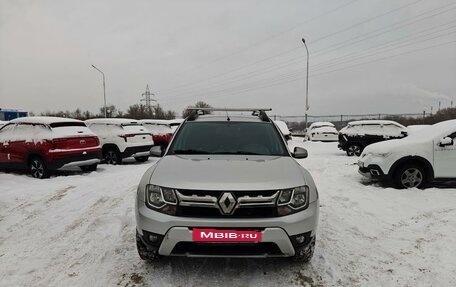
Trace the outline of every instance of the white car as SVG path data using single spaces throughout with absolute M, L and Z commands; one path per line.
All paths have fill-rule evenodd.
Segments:
M 111 118 L 100 118 L 86 121 L 87 126 L 99 137 L 102 148 L 103 157 L 106 163 L 111 164 L 121 164 L 123 158 L 134 157 L 139 162 L 143 162 L 147 161 L 150 155 L 150 150 L 154 144 L 152 134 L 136 120 L 131 119 Z
M 335 129 L 335 125 L 329 122 L 315 122 L 311 124 L 307 130 L 306 135 L 306 139 L 312 141 L 338 141 L 338 132 L 336 128 Z
M 369 177 L 393 182 L 396 187 L 403 188 L 423 187 L 429 182 L 436 180 L 456 179 L 456 120 L 449 120 L 430 126 L 410 135 L 406 138 L 393 140 L 372 144 L 365 148 L 358 163 L 360 173 Z
M 290 130 L 285 122 L 280 120 L 275 120 L 273 121 L 279 129 L 286 140 L 290 140 L 292 139 Z

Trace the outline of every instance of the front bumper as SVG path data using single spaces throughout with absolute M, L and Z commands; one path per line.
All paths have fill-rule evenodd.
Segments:
M 359 167 L 358 172 L 362 175 L 368 178 L 375 180 L 387 180 L 388 176 L 384 174 L 383 170 L 378 165 L 374 164 L 370 164 L 366 166 L 364 162 L 360 161 L 358 161 L 358 165 Z
M 292 237 L 297 235 L 306 234 L 306 240 L 304 244 L 308 243 L 315 235 L 318 222 L 319 212 L 319 201 L 317 200 L 309 204 L 308 208 L 297 213 L 281 217 L 265 218 L 194 218 L 171 216 L 150 209 L 142 202 L 136 201 L 136 220 L 138 233 L 142 236 L 152 233 L 159 235 L 163 238 L 159 246 L 159 255 L 172 256 L 178 255 L 183 256 L 218 256 L 216 253 L 193 253 L 189 252 L 182 254 L 176 254 L 176 248 L 182 243 L 192 244 L 192 228 L 196 227 L 207 228 L 235 229 L 238 228 L 259 229 L 262 233 L 262 239 L 261 244 L 265 244 L 270 243 L 278 247 L 280 252 L 271 254 L 267 252 L 259 254 L 250 254 L 248 251 L 241 255 L 237 254 L 232 256 L 225 254 L 219 256 L 225 257 L 277 257 L 292 256 L 296 253 Z M 238 243 L 240 247 L 246 246 L 245 243 Z

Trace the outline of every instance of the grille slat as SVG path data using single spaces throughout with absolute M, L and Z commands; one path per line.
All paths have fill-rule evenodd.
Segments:
M 274 190 L 258 191 L 224 191 L 202 190 L 175 190 L 179 201 L 176 215 L 187 217 L 198 217 L 221 218 L 231 217 L 242 218 L 256 218 L 277 217 L 276 201 L 281 191 Z M 236 200 L 234 211 L 229 214 L 224 214 L 221 210 L 219 201 L 224 193 L 230 192 Z

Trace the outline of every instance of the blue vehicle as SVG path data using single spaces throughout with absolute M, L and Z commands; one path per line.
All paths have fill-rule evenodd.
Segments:
M 18 118 L 22 117 L 26 117 L 28 116 L 28 112 L 16 110 L 14 109 L 4 109 L 0 108 L 0 121 L 9 121 Z

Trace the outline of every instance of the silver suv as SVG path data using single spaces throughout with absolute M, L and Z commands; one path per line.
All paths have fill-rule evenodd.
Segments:
M 298 164 L 294 158 L 306 158 L 308 152 L 297 146 L 291 154 L 279 129 L 265 113 L 266 109 L 223 109 L 223 115 L 206 114 L 218 109 L 198 109 L 181 124 L 162 158 L 146 171 L 139 184 L 136 201 L 137 245 L 139 255 L 143 260 L 155 261 L 161 256 L 215 257 L 290 257 L 307 263 L 313 255 L 319 214 L 319 202 L 317 189 L 310 173 Z M 233 112 L 248 111 L 247 115 Z M 159 155 L 160 149 L 151 152 Z

